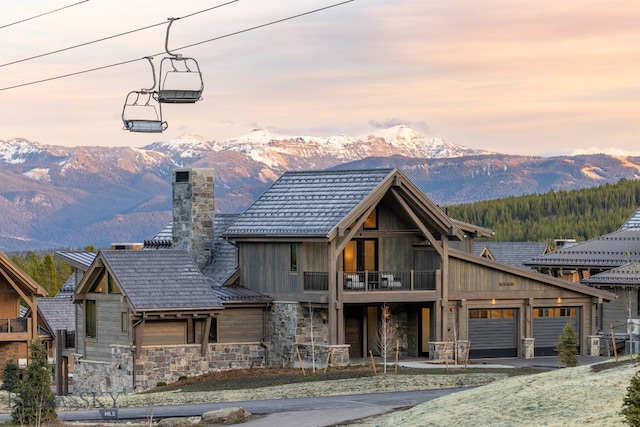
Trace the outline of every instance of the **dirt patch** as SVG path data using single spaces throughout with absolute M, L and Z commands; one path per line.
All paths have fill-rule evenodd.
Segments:
M 305 383 L 355 379 L 372 377 L 376 376 L 371 368 L 366 366 L 351 366 L 342 368 L 332 368 L 325 373 L 323 369 L 317 369 L 315 374 L 309 370 L 303 375 L 301 369 L 285 368 L 263 368 L 228 370 L 185 379 L 167 385 L 154 388 L 146 393 L 153 393 L 180 390 L 182 392 L 201 392 L 231 390 L 240 390 Z M 448 376 L 469 373 L 498 373 L 510 376 L 526 375 L 540 372 L 540 369 L 532 368 L 499 369 L 493 368 L 454 369 L 436 368 L 425 369 L 398 367 L 397 374 L 393 367 L 388 375 L 410 375 Z
M 612 369 L 617 368 L 622 366 L 633 365 L 637 364 L 637 360 L 633 359 L 626 359 L 624 360 L 612 361 L 591 365 L 592 372 L 600 372 L 608 369 Z

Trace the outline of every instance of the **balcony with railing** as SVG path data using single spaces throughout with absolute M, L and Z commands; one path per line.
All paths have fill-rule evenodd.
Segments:
M 436 289 L 437 276 L 440 270 L 418 271 L 411 270 L 409 271 L 370 271 L 348 272 L 338 272 L 339 283 L 341 283 L 345 292 L 369 292 L 392 291 L 432 291 Z M 329 281 L 327 272 L 304 272 L 304 291 L 328 291 Z
M 5 318 L 0 320 L 0 341 L 5 341 L 24 340 L 28 339 L 28 325 L 27 318 Z

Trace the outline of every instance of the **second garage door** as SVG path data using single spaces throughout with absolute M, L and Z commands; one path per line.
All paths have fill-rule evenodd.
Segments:
M 556 345 L 563 333 L 563 330 L 566 323 L 572 323 L 577 336 L 580 337 L 579 323 L 578 320 L 579 309 L 575 307 L 555 307 L 551 308 L 533 308 L 533 331 L 535 356 L 550 356 L 558 354 L 555 350 Z
M 470 357 L 475 358 L 504 357 L 517 357 L 518 353 L 518 309 L 469 309 L 469 325 Z

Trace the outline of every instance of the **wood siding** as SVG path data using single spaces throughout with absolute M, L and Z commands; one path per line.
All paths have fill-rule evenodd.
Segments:
M 84 352 L 86 360 L 111 361 L 111 345 L 131 345 L 131 340 L 128 333 L 121 331 L 121 311 L 129 309 L 125 302 L 121 302 L 121 295 L 115 295 L 111 296 L 101 296 L 96 301 L 96 322 L 97 338 L 89 338 L 85 337 L 84 328 L 84 310 L 82 313 L 80 320 L 77 324 L 76 338 L 81 337 L 80 341 L 84 341 Z M 82 310 L 85 304 L 78 307 Z
M 187 343 L 187 320 L 145 320 L 144 331 L 143 346 L 174 345 L 182 345 Z
M 19 295 L 11 286 L 4 282 L 0 282 L 0 318 L 5 319 L 10 319 L 19 317 Z
M 240 284 L 250 289 L 265 293 L 293 293 L 302 292 L 302 288 L 300 285 L 300 280 L 292 280 L 290 272 L 290 243 L 252 243 L 244 242 L 238 244 L 240 256 Z
M 263 318 L 263 308 L 225 308 L 217 319 L 218 329 L 218 343 L 229 343 L 258 342 L 264 337 Z

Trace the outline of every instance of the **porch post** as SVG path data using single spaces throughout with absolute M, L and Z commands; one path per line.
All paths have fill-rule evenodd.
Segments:
M 341 323 L 340 319 L 342 314 L 339 310 L 338 304 L 336 263 L 335 248 L 335 240 L 331 240 L 328 245 L 328 251 L 327 255 L 328 265 L 328 284 L 329 288 L 328 305 L 329 342 L 330 345 L 335 345 L 340 343 L 339 332 L 341 328 Z

